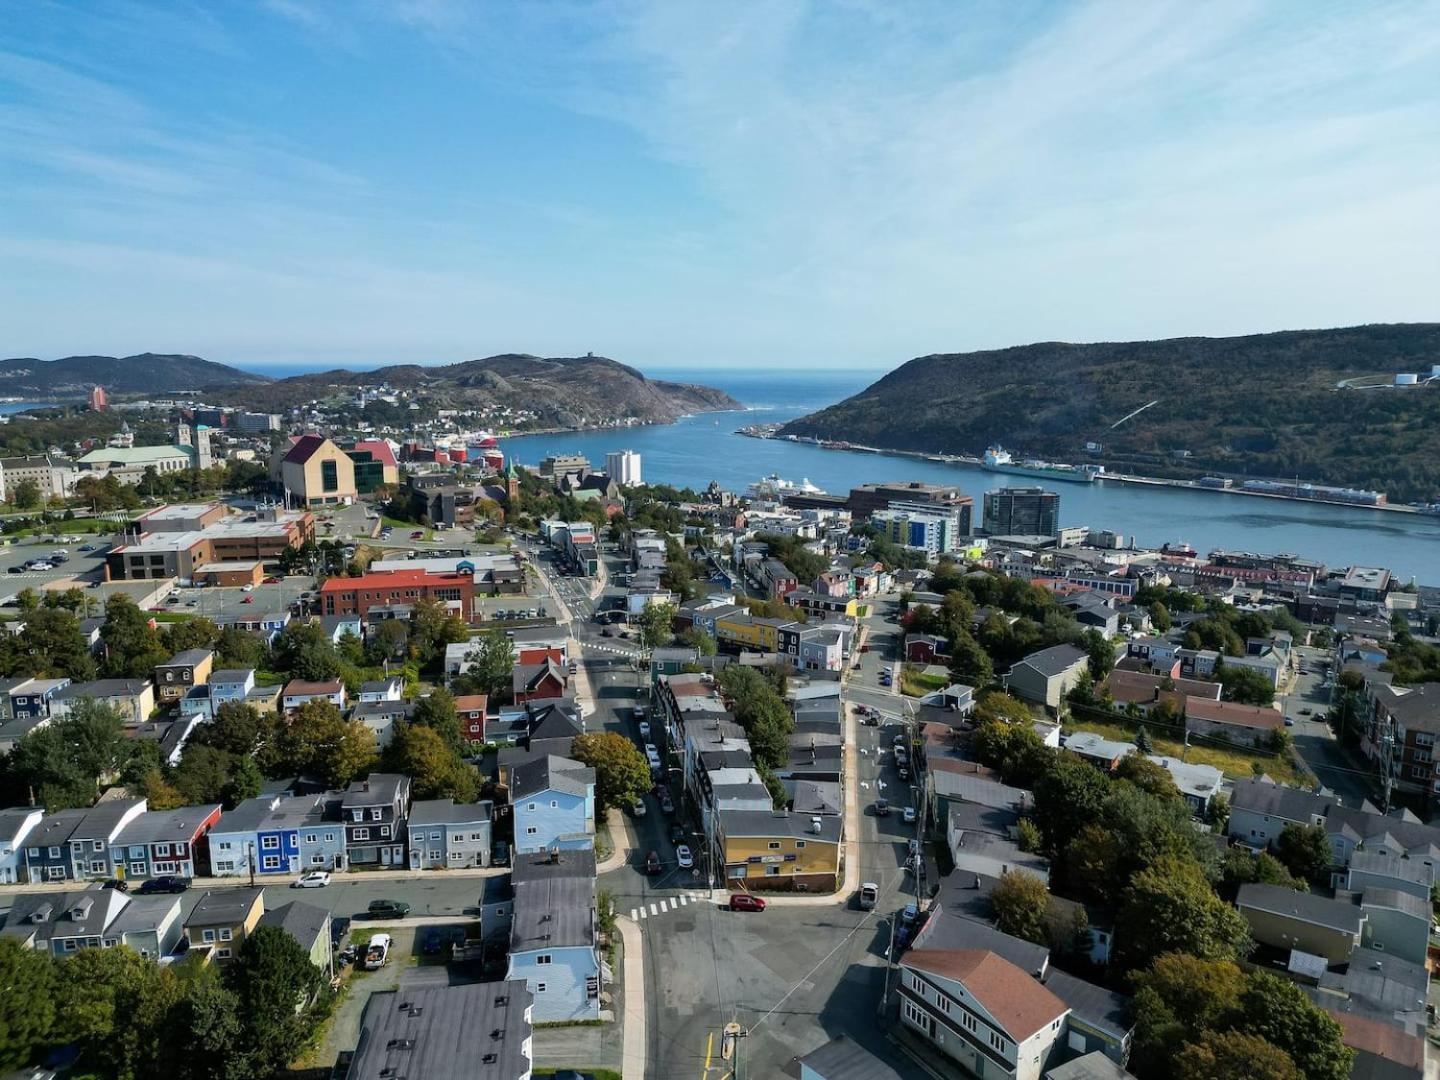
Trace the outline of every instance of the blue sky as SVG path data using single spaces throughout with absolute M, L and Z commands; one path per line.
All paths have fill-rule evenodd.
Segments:
M 184 351 L 235 364 L 449 362 L 509 350 L 563 356 L 592 351 L 644 366 L 891 367 L 914 355 L 1049 340 L 1111 340 L 1437 318 L 1440 272 L 1440 11 L 1434 3 L 1186 2 L 1025 3 L 830 2 L 521 4 L 441 0 L 225 0 L 221 3 L 0 1 L 0 355 Z

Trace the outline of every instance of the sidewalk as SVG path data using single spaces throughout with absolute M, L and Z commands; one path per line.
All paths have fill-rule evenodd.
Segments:
M 330 887 L 384 881 L 446 880 L 456 878 L 471 878 L 480 879 L 499 876 L 509 873 L 508 867 L 425 870 L 398 869 L 351 872 L 341 871 L 331 872 Z M 16 893 L 32 893 L 82 889 L 103 879 L 68 879 L 60 881 L 0 885 L 0 896 Z M 217 889 L 247 887 L 252 883 L 248 875 L 220 877 L 197 877 L 189 879 L 190 889 Z M 289 886 L 302 875 L 296 874 L 256 874 L 254 885 L 266 887 Z M 308 890 L 295 890 L 301 894 Z
M 597 875 L 608 873 L 625 865 L 634 849 L 628 822 L 623 812 L 617 808 L 608 808 L 606 819 L 613 846 L 611 854 L 596 866 Z

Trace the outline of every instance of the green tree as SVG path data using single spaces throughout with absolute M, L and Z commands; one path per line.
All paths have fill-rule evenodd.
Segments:
M 206 744 L 192 742 L 185 747 L 180 760 L 173 771 L 171 782 L 183 794 L 186 804 L 206 804 L 226 801 L 225 796 L 229 787 L 236 756 L 228 752 Z
M 983 694 L 978 698 L 974 712 L 976 722 L 998 721 L 1010 724 L 1018 724 L 1029 725 L 1035 718 L 1026 704 L 1008 693 L 1000 691 L 992 691 Z
M 627 807 L 637 800 L 650 785 L 650 773 L 647 761 L 630 739 L 612 731 L 580 734 L 573 740 L 571 756 L 596 771 L 596 795 L 600 810 Z
M 469 638 L 469 630 L 465 623 L 438 602 L 423 600 L 414 606 L 410 623 L 410 647 L 422 668 L 432 668 L 442 663 L 447 644 L 466 642 Z
M 1135 875 L 1124 892 L 1116 923 L 1116 962 L 1123 968 L 1143 967 L 1152 959 L 1166 952 L 1185 952 L 1204 960 L 1227 960 L 1246 956 L 1251 945 L 1247 925 L 1237 912 L 1215 894 L 1196 861 L 1166 855 Z
M 79 618 L 65 609 L 41 607 L 29 613 L 24 620 L 24 628 L 19 635 L 6 635 L 0 642 L 0 671 L 9 676 L 48 678 L 64 677 L 78 682 L 93 679 L 97 666 L 81 631 Z
M 1153 753 L 1153 747 L 1147 731 L 1142 724 L 1138 729 L 1135 742 L 1138 753 L 1144 755 L 1148 755 Z
M 683 631 L 678 637 L 681 644 L 693 648 L 703 657 L 713 657 L 717 651 L 717 645 L 715 637 L 702 628 L 693 626 Z
M 1017 824 L 1017 843 L 1022 851 L 1037 854 L 1043 852 L 1043 838 L 1037 826 L 1028 818 L 1022 818 Z
M 197 725 L 186 746 L 207 745 L 238 756 L 250 756 L 256 752 L 269 726 L 256 708 L 239 701 L 231 701 L 219 705 L 212 723 Z
M 1305 1080 L 1305 1076 L 1287 1053 L 1261 1038 L 1236 1031 L 1224 1032 L 1209 1031 L 1203 1034 L 1198 1042 L 1185 1045 L 1173 1059 L 1173 1075 L 1176 1080 L 1233 1080 L 1242 1076 L 1248 1080 Z
M 254 758 L 250 756 L 243 756 L 234 760 L 229 776 L 222 790 L 222 800 L 226 809 L 233 809 L 245 800 L 256 797 L 262 792 L 263 776 Z
M 1161 765 L 1136 752 L 1123 758 L 1114 773 L 1115 780 L 1127 782 L 1149 795 L 1168 801 L 1184 801 L 1169 771 Z
M 1115 646 L 1097 629 L 1088 629 L 1081 634 L 1076 644 L 1088 653 L 1089 674 L 1097 681 L 1105 679 L 1115 665 Z
M 321 987 L 321 974 L 294 937 L 277 927 L 260 926 L 251 931 L 225 973 L 225 984 L 236 996 L 239 1013 L 248 1029 L 258 1074 L 266 1076 L 282 1071 L 297 1055 L 309 1033 L 309 1027 L 303 1011 L 315 997 Z
M 244 669 L 261 667 L 265 660 L 266 646 L 264 639 L 260 635 L 231 626 L 221 629 L 214 647 L 217 653 L 216 668 L 237 668 Z
M 1285 826 L 1276 841 L 1275 852 L 1277 858 L 1294 876 L 1308 882 L 1318 883 L 1324 879 L 1334 861 L 1327 835 L 1322 826 L 1302 826 L 1292 823 Z
M 994 682 L 994 668 L 990 657 L 971 634 L 965 632 L 957 635 L 950 643 L 951 652 L 950 673 L 957 682 L 976 688 L 983 688 Z
M 223 984 L 221 975 L 213 965 L 192 973 L 183 999 L 174 1018 L 174 1030 L 183 1032 L 187 1054 L 180 1064 L 178 1080 L 265 1080 L 255 1070 L 254 1053 L 247 1024 L 241 1016 L 239 998 Z
M 175 809 L 186 804 L 185 795 L 169 781 L 161 769 L 155 767 L 144 774 L 135 793 L 147 800 L 148 809 L 154 811 Z
M 1048 850 L 1062 851 L 1082 827 L 1098 818 L 1101 806 L 1109 790 L 1111 781 L 1092 766 L 1069 754 L 1058 760 L 1037 782 L 1034 790 L 1036 806 L 1035 819 L 1045 837 Z
M 1288 1054 L 1307 1080 L 1346 1080 L 1350 1074 L 1355 1052 L 1344 1045 L 1340 1024 L 1313 1002 L 1298 985 L 1263 971 L 1256 971 L 1249 974 L 1247 987 L 1240 1004 L 1242 1019 L 1239 1026 L 1246 1033 L 1257 1036 Z
M 271 750 L 260 764 L 272 777 L 307 773 L 321 777 L 331 788 L 342 788 L 372 768 L 376 759 L 374 734 L 360 721 L 346 721 L 336 706 L 330 701 L 317 699 L 307 702 L 298 709 L 292 722 L 281 729 L 266 749 Z
M 475 692 L 486 694 L 493 702 L 508 701 L 511 695 L 511 684 L 514 665 L 514 653 L 511 641 L 502 631 L 491 630 L 474 639 L 474 646 L 466 655 L 466 662 L 469 666 L 465 681 L 466 685 L 474 687 Z
M 1045 884 L 1040 878 L 1023 871 L 1007 871 L 1001 875 L 991 894 L 991 901 L 999 929 L 1008 934 L 1041 944 L 1047 941 L 1046 915 L 1049 903 L 1049 894 Z
M 639 642 L 643 651 L 647 653 L 658 647 L 668 644 L 674 636 L 673 624 L 677 609 L 673 603 L 665 602 L 655 602 L 646 605 L 639 616 Z
M 1136 992 L 1132 1002 L 1132 1017 L 1136 1026 L 1131 1066 L 1140 1076 L 1163 1076 L 1183 1044 L 1199 1039 L 1205 1031 L 1228 1027 L 1237 1013 L 1246 987 L 1245 975 L 1232 960 L 1206 960 L 1180 953 L 1168 953 L 1157 957 L 1147 970 L 1134 974 Z
M 1157 633 L 1163 634 L 1169 631 L 1173 625 L 1169 609 L 1163 602 L 1157 600 L 1150 605 L 1149 611 L 1153 626 Z
M 406 623 L 397 619 L 386 619 L 372 624 L 368 633 L 365 648 L 367 661 L 373 665 L 378 665 L 388 660 L 392 661 L 406 656 L 409 639 L 409 631 Z
M 106 601 L 105 622 L 100 632 L 105 658 L 101 668 L 107 677 L 122 678 L 150 678 L 157 665 L 169 659 L 170 653 L 165 647 L 158 632 L 150 623 L 149 617 L 126 595 L 117 592 Z
M 0 1069 L 17 1068 L 29 1062 L 41 1048 L 51 1044 L 56 1021 L 57 987 L 57 964 L 48 954 L 25 947 L 15 937 L 0 937 L 0 986 L 6 991 L 0 994 Z
M 416 702 L 410 720 L 413 725 L 427 727 L 435 731 L 452 750 L 462 752 L 466 747 L 467 741 L 463 734 L 454 696 L 445 688 L 437 688 Z
M 168 624 L 164 639 L 165 646 L 172 654 L 191 649 L 214 650 L 220 639 L 221 631 L 217 624 L 210 619 L 197 617 Z
M 1274 686 L 1265 675 L 1255 669 L 1229 664 L 1222 664 L 1216 674 L 1224 689 L 1223 694 L 1225 700 L 1262 707 L 1269 707 L 1274 701 Z
M 274 663 L 277 668 L 288 672 L 296 678 L 309 681 L 325 681 L 340 677 L 343 672 L 343 663 L 333 644 L 319 623 L 303 623 L 291 622 L 282 632 L 275 645 Z
M 38 508 L 41 504 L 41 493 L 38 483 L 30 478 L 20 481 L 15 487 L 11 496 L 12 502 L 18 509 L 27 510 Z
M 460 758 L 455 749 L 447 743 L 438 731 L 430 727 L 404 723 L 397 726 L 384 756 L 389 770 L 410 776 L 414 796 L 419 799 L 451 798 L 460 803 L 473 803 L 478 796 L 478 776 L 474 768 Z
M 1064 867 L 1067 886 L 1081 897 L 1101 903 L 1110 903 L 1119 885 L 1121 854 L 1117 838 L 1098 824 L 1092 823 L 1084 826 L 1064 850 Z

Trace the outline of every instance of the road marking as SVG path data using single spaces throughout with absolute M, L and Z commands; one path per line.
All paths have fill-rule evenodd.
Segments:
M 656 904 L 653 903 L 649 905 L 649 911 L 652 916 L 658 914 L 657 908 Z
M 639 916 L 639 912 L 633 907 L 630 911 L 629 916 L 632 921 L 638 921 Z

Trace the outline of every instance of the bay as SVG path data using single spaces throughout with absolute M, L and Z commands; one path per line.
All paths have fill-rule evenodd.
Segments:
M 828 492 L 842 494 L 861 482 L 907 480 L 955 484 L 975 498 L 977 520 L 984 491 L 1004 486 L 1029 486 L 1040 482 L 1028 478 L 989 473 L 979 467 L 751 438 L 734 433 L 745 424 L 789 420 L 848 397 L 873 382 L 880 371 L 780 372 L 727 369 L 652 369 L 647 376 L 702 383 L 723 389 L 748 406 L 745 411 L 694 415 L 673 424 L 618 430 L 545 434 L 504 439 L 502 448 L 519 463 L 533 465 L 549 453 L 581 453 L 602 468 L 605 452 L 629 448 L 641 454 L 643 480 L 701 489 L 713 479 L 727 490 L 740 491 L 772 472 L 797 484 L 805 478 Z M 1061 522 L 1123 533 L 1145 547 L 1184 539 L 1203 553 L 1216 548 L 1262 552 L 1291 552 L 1341 567 L 1353 564 L 1387 566 L 1403 581 L 1440 585 L 1440 518 L 1225 494 L 1102 483 L 1048 485 L 1061 494 Z

